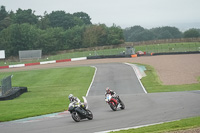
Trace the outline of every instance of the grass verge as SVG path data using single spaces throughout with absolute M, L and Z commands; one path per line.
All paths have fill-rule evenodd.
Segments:
M 146 67 L 146 71 L 145 72 L 147 76 L 142 78 L 141 81 L 148 93 L 165 92 L 169 92 L 182 91 L 186 91 L 199 90 L 200 86 L 200 82 L 195 84 L 191 84 L 177 85 L 163 85 L 158 76 L 157 75 L 157 74 L 154 68 L 148 65 L 145 65 L 141 64 Z M 200 81 L 200 77 L 198 77 L 198 81 Z
M 172 131 L 183 130 L 189 129 L 192 128 L 200 127 L 200 117 L 192 117 L 194 118 L 189 118 L 176 121 L 164 123 L 163 124 L 159 124 L 145 127 L 134 129 L 125 130 L 117 131 L 116 133 L 145 133 L 164 133 Z
M 12 86 L 25 86 L 28 88 L 28 92 L 13 100 L 0 101 L 0 122 L 13 120 L 23 118 L 40 115 L 57 112 L 61 112 L 62 111 L 67 110 L 69 102 L 68 95 L 71 93 L 80 98 L 80 99 L 85 96 L 91 82 L 95 69 L 91 67 L 74 67 L 72 68 L 60 68 L 40 70 L 23 71 L 17 72 L 12 72 L 4 73 L 0 75 L 0 79 L 7 75 L 13 75 L 12 82 Z

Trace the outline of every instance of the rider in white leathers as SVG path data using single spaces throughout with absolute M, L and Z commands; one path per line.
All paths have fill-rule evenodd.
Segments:
M 73 94 L 69 94 L 68 98 L 69 98 L 70 103 L 74 103 L 79 106 L 85 109 L 87 108 L 87 101 L 85 97 L 83 97 L 84 101 L 84 103 L 81 103 L 80 99 L 78 97 L 74 97 Z

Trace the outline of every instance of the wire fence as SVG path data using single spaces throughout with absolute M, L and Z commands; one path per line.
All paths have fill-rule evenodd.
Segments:
M 11 92 L 13 90 L 12 87 L 11 79 L 12 75 L 8 76 L 2 79 L 1 82 L 0 92 L 0 96 L 5 96 Z

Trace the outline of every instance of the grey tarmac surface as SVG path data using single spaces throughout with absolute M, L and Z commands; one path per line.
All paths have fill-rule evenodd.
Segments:
M 74 122 L 69 113 L 64 114 L 57 117 L 50 117 L 37 119 L 30 121 L 14 121 L 10 122 L 0 123 L 0 132 L 5 133 L 56 133 L 72 133 L 76 132 L 85 133 L 90 133 L 116 129 L 123 128 L 132 127 L 162 122 L 169 121 L 177 120 L 181 119 L 200 115 L 200 91 L 180 92 L 157 93 L 145 94 L 141 87 L 139 87 L 139 82 L 137 82 L 136 77 L 133 70 L 130 66 L 124 64 L 118 63 L 107 63 L 105 64 L 101 64 L 93 65 L 97 68 L 96 77 L 94 78 L 94 82 L 87 98 L 89 105 L 89 109 L 93 112 L 94 118 L 93 120 L 84 120 L 80 122 Z M 112 111 L 109 106 L 105 103 L 104 98 L 104 91 L 107 86 L 116 91 L 120 96 L 126 107 L 125 110 Z
M 129 94 L 144 93 L 144 91 L 140 84 L 134 71 L 132 67 L 126 64 L 122 63 L 108 63 L 106 64 L 101 64 L 95 65 L 95 66 L 97 70 L 94 82 L 93 83 L 91 89 L 89 93 L 89 96 L 94 96 L 101 95 L 105 94 L 105 90 L 107 86 L 108 87 L 112 90 L 113 90 L 118 94 Z

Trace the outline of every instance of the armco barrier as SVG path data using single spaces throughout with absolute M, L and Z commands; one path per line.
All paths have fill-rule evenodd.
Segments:
M 152 53 L 152 55 L 170 55 L 183 54 L 200 54 L 200 51 L 192 51 L 190 52 L 173 52 L 159 53 Z
M 98 56 L 88 56 L 87 59 L 96 59 L 109 58 L 128 58 L 126 57 L 130 58 L 132 56 L 130 55 L 102 55 Z

